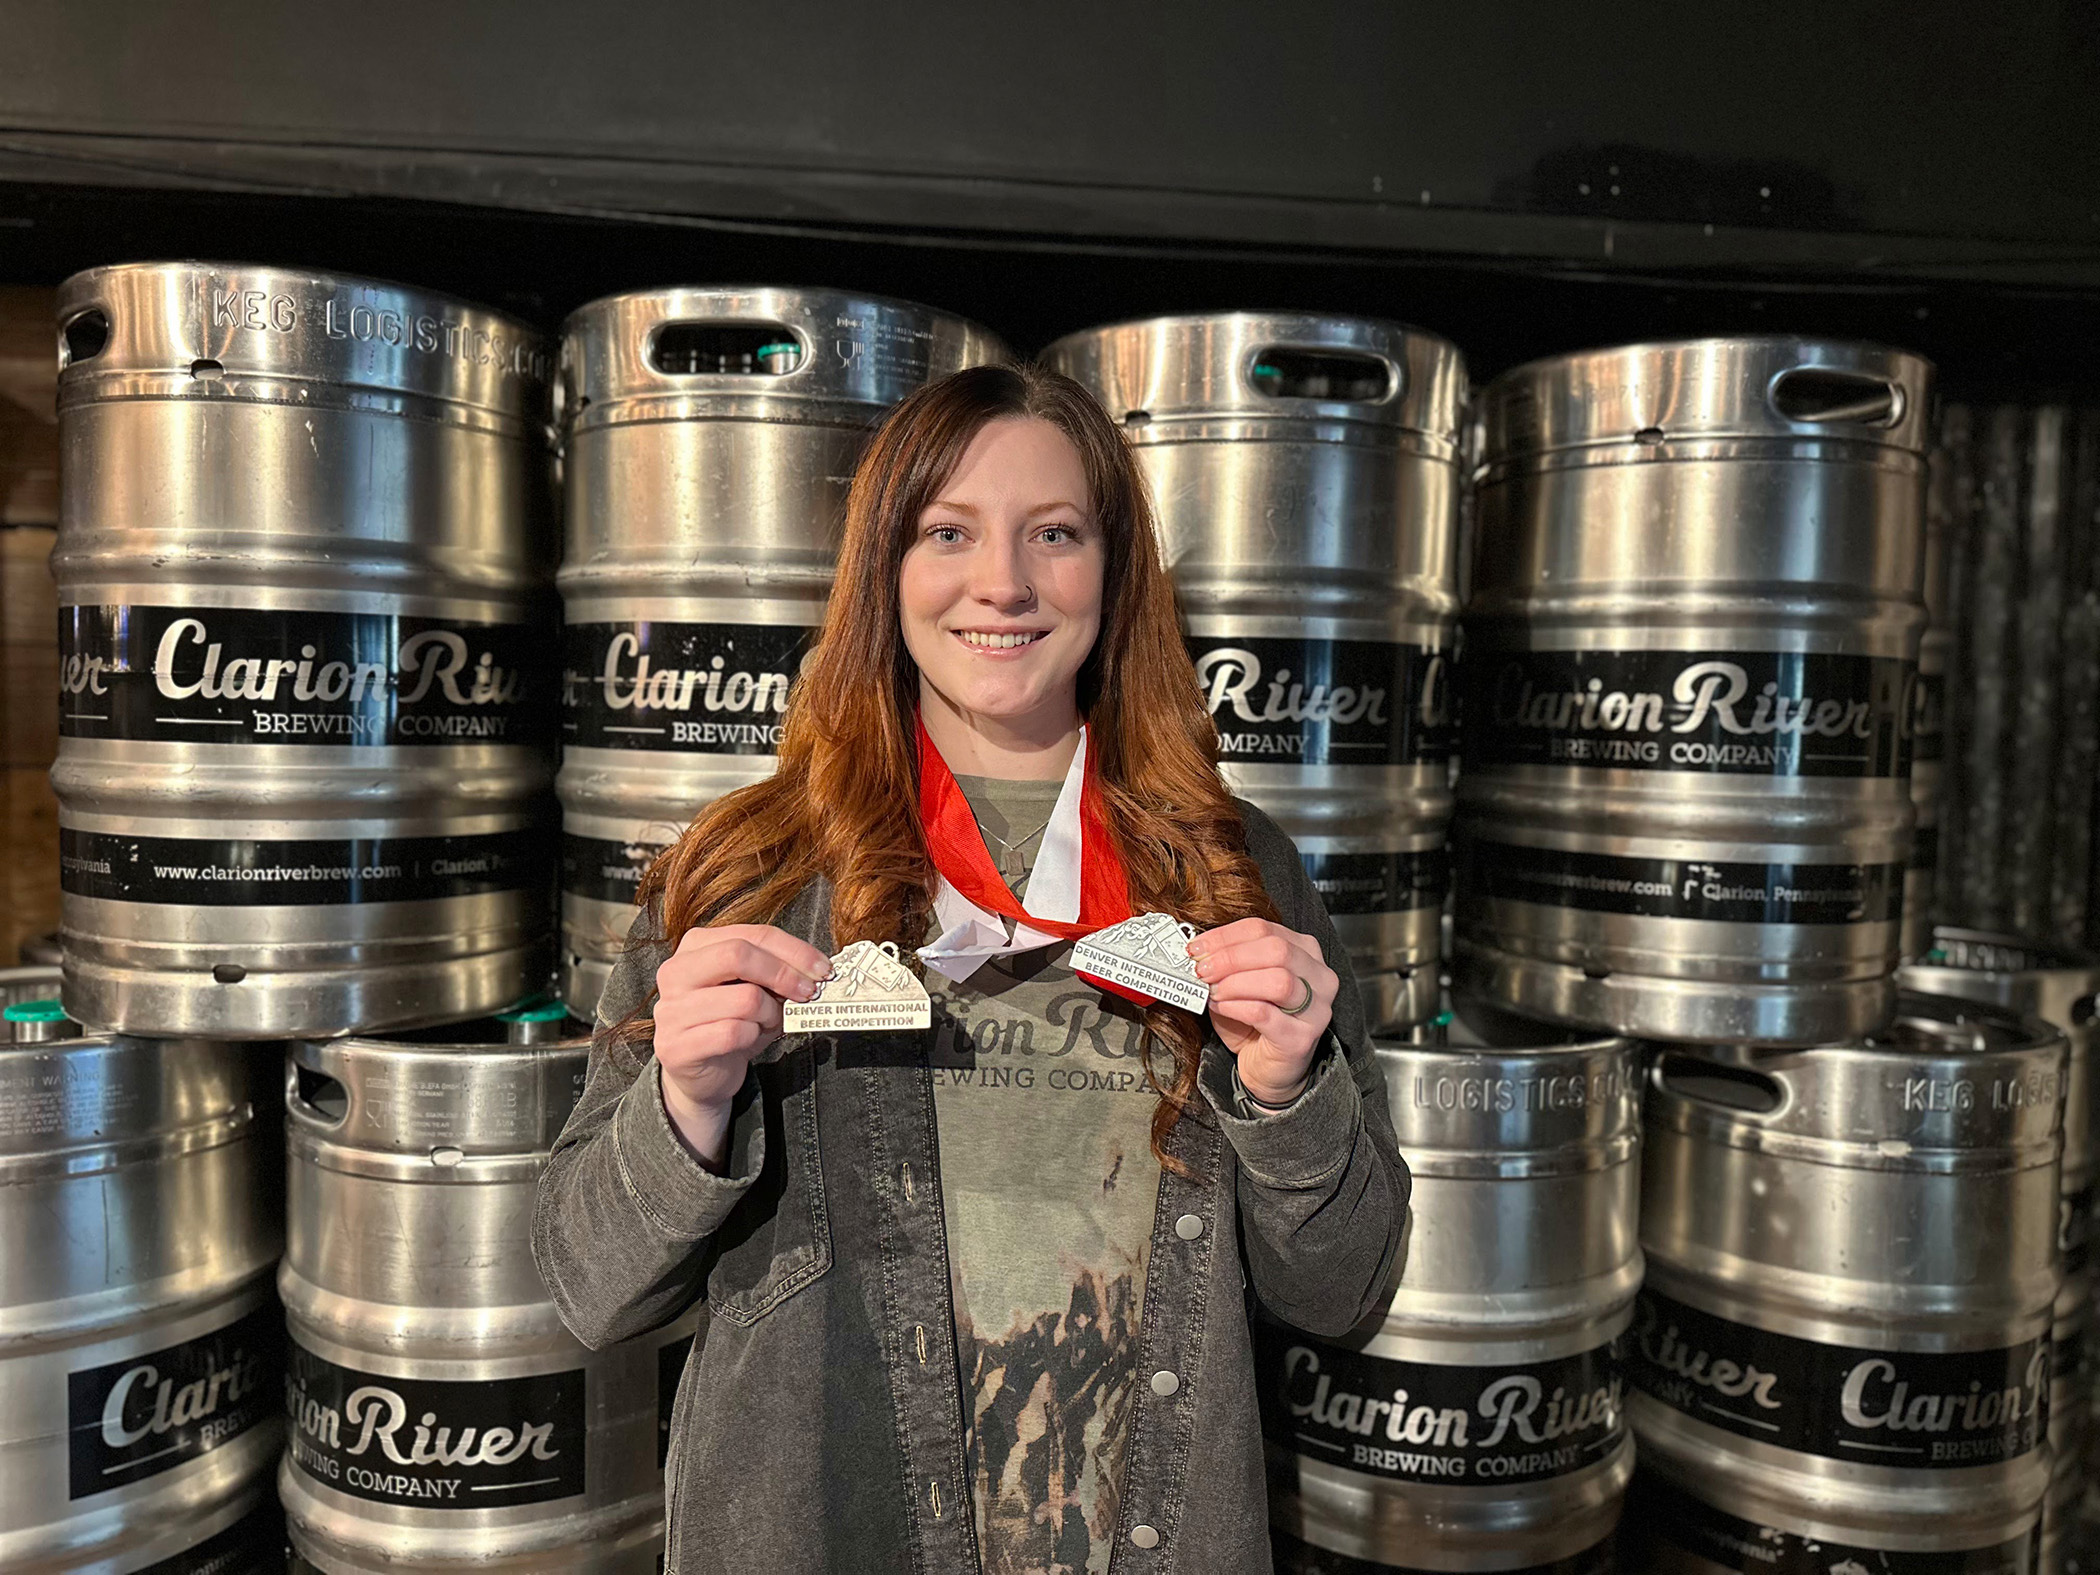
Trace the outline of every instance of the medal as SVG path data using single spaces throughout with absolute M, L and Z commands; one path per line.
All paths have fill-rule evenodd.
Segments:
M 807 1002 L 787 1001 L 783 1003 L 782 1028 L 784 1033 L 850 1032 L 921 1029 L 931 1027 L 931 1003 L 927 990 L 902 962 L 893 942 L 856 941 L 832 957 L 833 975 L 818 984 L 815 996 Z
M 1196 933 L 1193 927 L 1153 911 L 1100 930 L 1076 943 L 1070 961 L 1076 975 L 1120 995 L 1158 1000 L 1198 1014 L 1207 1008 L 1209 989 L 1197 976 L 1186 946 Z

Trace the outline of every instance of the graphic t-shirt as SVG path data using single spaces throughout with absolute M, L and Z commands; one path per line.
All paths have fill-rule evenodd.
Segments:
M 960 984 L 927 974 L 934 1005 L 936 1116 L 974 1510 L 985 1575 L 1073 1575 L 1106 1572 L 1113 1543 L 1136 1367 L 1140 1304 L 1161 1173 L 1149 1143 L 1155 1097 L 1142 1060 L 1142 1027 L 1131 1004 L 1080 981 L 1069 969 L 1069 944 L 993 959 Z M 957 776 L 997 865 L 1028 869 L 1062 784 Z M 1009 882 L 1025 898 L 1026 874 Z

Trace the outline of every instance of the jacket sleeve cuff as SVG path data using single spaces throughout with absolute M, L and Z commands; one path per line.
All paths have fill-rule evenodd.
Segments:
M 1283 1109 L 1245 1114 L 1235 1086 L 1233 1057 L 1221 1047 L 1206 1056 L 1199 1083 L 1245 1173 L 1264 1184 L 1294 1190 L 1311 1189 L 1332 1181 L 1348 1164 L 1363 1122 L 1361 1097 L 1338 1043 L 1330 1032 L 1316 1052 L 1311 1080 L 1293 1103 Z
M 764 1123 L 753 1123 L 747 1141 L 731 1140 L 728 1173 L 717 1175 L 700 1164 L 673 1129 L 663 1100 L 660 1065 L 652 1056 L 623 1096 L 611 1127 L 619 1177 L 636 1208 L 670 1238 L 696 1241 L 715 1231 L 757 1179 L 765 1162 Z

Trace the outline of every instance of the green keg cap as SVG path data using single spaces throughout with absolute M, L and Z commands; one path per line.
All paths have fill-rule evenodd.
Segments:
M 557 999 L 532 1002 L 496 1014 L 498 1020 L 507 1023 L 540 1023 L 560 1021 L 569 1015 L 566 1004 Z
M 1924 961 L 1928 964 L 1935 964 L 1942 965 L 1948 962 L 1947 954 L 1942 948 L 1934 947 L 1926 954 Z
M 1431 1026 L 1437 1028 L 1448 1027 L 1454 1020 L 1453 1013 L 1447 1009 L 1439 1012 L 1432 1022 Z
M 4 1021 L 11 1023 L 37 1023 L 60 1022 L 68 1020 L 68 1015 L 58 999 L 48 998 L 26 1001 L 7 1006 L 4 1011 Z

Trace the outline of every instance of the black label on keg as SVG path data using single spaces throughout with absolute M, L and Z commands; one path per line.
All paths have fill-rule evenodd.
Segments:
M 367 746 L 549 743 L 552 666 L 545 633 L 534 626 L 339 612 L 97 605 L 60 608 L 60 732 L 70 738 L 251 745 Z
M 1456 744 L 1451 715 L 1449 655 L 1444 651 L 1405 643 L 1291 638 L 1190 637 L 1187 642 L 1204 699 L 1220 735 L 1221 758 L 1228 763 L 1324 766 L 1367 766 L 1446 761 Z
M 1624 1522 L 1627 1534 L 1687 1553 L 1723 1569 L 1750 1575 L 2032 1575 L 2037 1568 L 2038 1529 L 2013 1540 L 1965 1550 L 1921 1551 L 1839 1543 L 1826 1538 L 1743 1520 L 1684 1493 L 1648 1470 L 1637 1475 Z M 1649 1563 L 1648 1568 L 1675 1567 Z
M 2091 1265 L 2093 1248 L 2092 1217 L 2096 1199 L 2096 1184 L 2090 1183 L 2059 1198 L 2059 1247 L 2063 1260 L 2062 1273 L 2067 1276 L 2078 1274 Z
M 1465 766 L 1563 765 L 1732 775 L 1879 778 L 1907 776 L 1914 665 L 1891 658 L 1815 653 L 1470 649 L 1462 670 Z
M 1624 1437 L 1619 1350 L 1611 1343 L 1568 1357 L 1518 1365 L 1463 1366 L 1397 1361 L 1337 1347 L 1263 1319 L 1255 1329 L 1258 1396 L 1266 1435 L 1278 1447 L 1390 1481 L 1514 1484 L 1564 1475 L 1592 1466 Z
M 1453 842 L 1457 879 L 1467 896 L 1638 916 L 1765 924 L 1860 924 L 1892 921 L 1900 916 L 1905 866 L 1899 863 L 1839 865 L 1633 858 L 1487 841 L 1460 835 Z
M 1946 677 L 1944 672 L 1919 672 L 1914 686 L 1911 725 L 1914 763 L 1940 762 L 1945 758 L 1946 732 Z
M 319 1484 L 370 1501 L 427 1508 L 473 1510 L 545 1502 L 578 1495 L 585 1490 L 586 1430 L 586 1373 L 581 1369 L 522 1377 L 466 1381 L 409 1379 L 344 1369 L 294 1345 L 290 1351 L 284 1397 L 294 1466 Z
M 238 1437 L 273 1413 L 283 1357 L 282 1315 L 274 1300 L 219 1330 L 155 1352 L 67 1374 L 70 1499 L 104 1493 L 179 1466 Z
M 546 887 L 551 877 L 552 830 L 532 829 L 481 835 L 293 841 L 143 837 L 60 828 L 60 885 L 67 894 L 94 899 L 202 906 L 325 905 L 432 899 Z
M 687 1336 L 660 1346 L 657 1357 L 658 1413 L 658 1439 L 657 1458 L 658 1468 L 663 1469 L 667 1462 L 671 1442 L 673 1418 L 679 1386 L 695 1342 L 695 1336 Z
M 565 893 L 582 898 L 630 906 L 635 903 L 640 879 L 666 844 L 643 842 L 626 842 L 583 837 L 564 833 L 562 841 L 562 888 Z
M 776 625 L 700 624 L 636 621 L 567 625 L 564 634 L 561 728 L 566 746 L 735 755 L 769 755 L 777 752 L 790 685 L 818 632 L 814 628 Z
M 1955 1469 L 2015 1459 L 2039 1447 L 2045 1434 L 2049 1368 L 2048 1341 L 2038 1338 L 2013 1347 L 1954 1352 L 1874 1350 L 1827 1344 L 1754 1328 L 1692 1308 L 1647 1288 L 1638 1297 L 1626 1372 L 1635 1388 L 1704 1424 L 1777 1447 L 1861 1464 L 1910 1469 Z
M 1449 885 L 1449 855 L 1443 848 L 1408 852 L 1372 853 L 1303 853 L 1301 857 L 1308 876 L 1331 916 L 1400 912 L 1426 908 L 1442 908 Z
M 1915 873 L 1930 874 L 1939 868 L 1940 828 L 1936 825 L 1919 825 L 1914 828 L 1909 868 Z
M 1441 1575 L 1416 1565 L 1360 1559 L 1303 1541 L 1278 1527 L 1270 1532 L 1274 1575 Z M 1549 1563 L 1528 1565 L 1501 1571 L 1497 1575 L 1621 1575 L 1613 1537 L 1609 1534 L 1591 1548 Z M 1409 1544 L 1404 1528 L 1393 1537 L 1395 1555 L 1404 1559 L 1411 1553 L 1435 1556 L 1431 1545 Z M 1341 1535 L 1356 1539 L 1363 1534 L 1355 1525 L 1346 1525 Z
M 256 1512 L 191 1548 L 139 1570 L 136 1575 L 260 1575 L 285 1568 L 285 1543 L 282 1522 L 274 1509 Z

